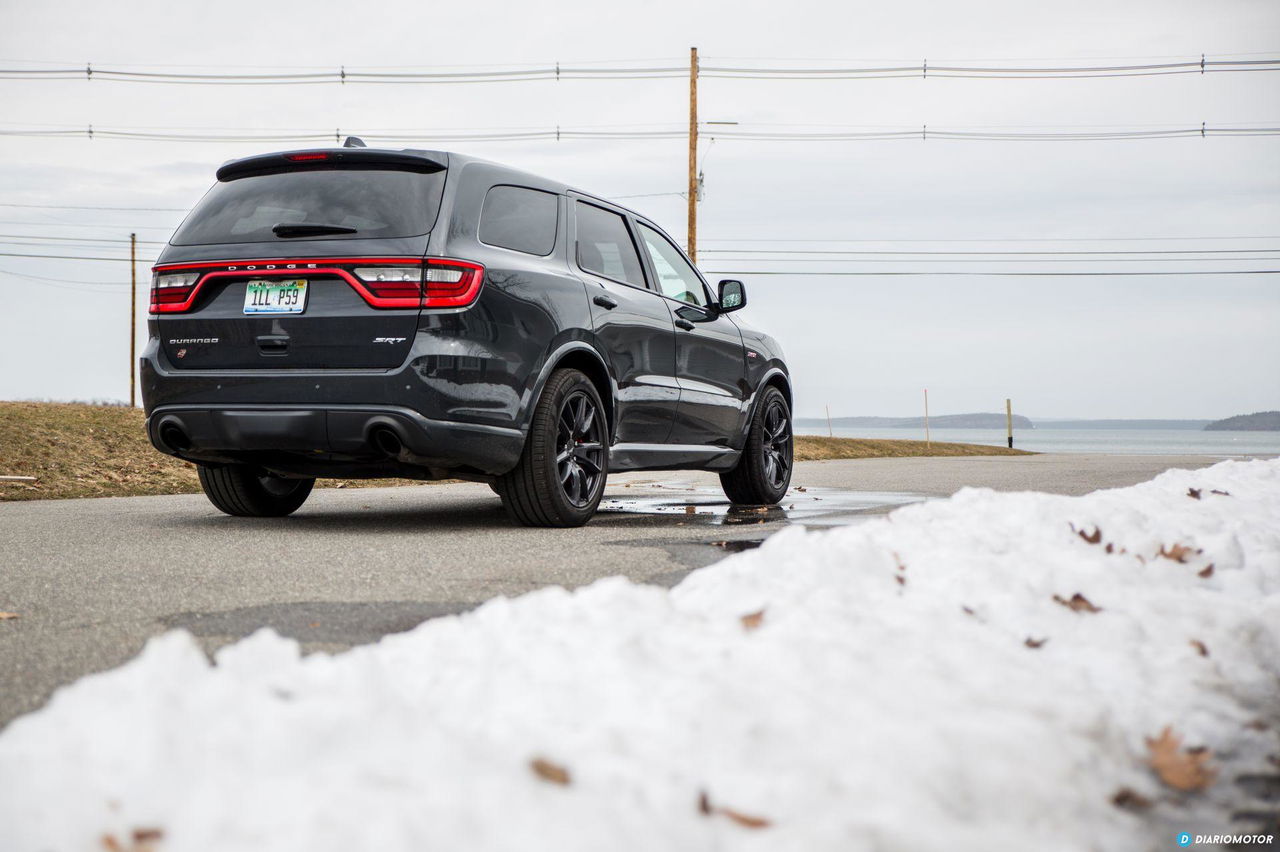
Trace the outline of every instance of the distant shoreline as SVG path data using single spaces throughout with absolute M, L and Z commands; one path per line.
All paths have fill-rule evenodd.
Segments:
M 1216 421 L 1208 420 L 1157 419 L 1116 419 L 1044 420 L 1014 415 L 1014 430 L 1057 429 L 1096 429 L 1185 430 L 1200 431 Z M 861 428 L 924 429 L 924 417 L 904 418 L 867 416 L 831 418 L 830 423 L 835 428 Z M 970 429 L 979 428 L 1006 429 L 1005 414 L 990 414 L 979 419 L 974 415 L 945 415 L 928 419 L 930 429 Z M 795 425 L 807 427 L 827 427 L 827 418 L 796 418 Z

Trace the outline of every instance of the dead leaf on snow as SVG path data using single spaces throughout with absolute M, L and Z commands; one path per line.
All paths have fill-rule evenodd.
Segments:
M 1199 577 L 1203 578 L 1207 578 L 1211 577 L 1214 572 L 1214 564 L 1211 563 L 1203 569 L 1197 573 Z
M 801 486 L 797 486 L 795 490 L 802 493 L 807 491 L 806 487 Z
M 745 629 L 749 631 L 754 630 L 760 627 L 764 619 L 765 611 L 766 610 L 762 609 L 755 612 L 743 615 L 740 618 L 742 624 Z
M 158 828 L 139 828 L 133 830 L 132 835 L 135 852 L 149 852 L 156 848 L 156 844 L 163 840 L 164 832 Z
M 1205 746 L 1185 750 L 1181 747 L 1182 737 L 1173 732 L 1172 727 L 1166 726 L 1158 737 L 1145 739 L 1150 753 L 1149 764 L 1156 772 L 1161 781 L 1168 786 L 1181 791 L 1193 791 L 1206 788 L 1213 783 L 1217 775 L 1217 770 L 1206 763 L 1212 755 Z
M 1188 556 L 1194 555 L 1204 552 L 1199 549 L 1194 549 L 1188 546 L 1176 543 L 1167 549 L 1162 546 L 1157 555 L 1179 563 L 1185 563 Z
M 722 815 L 742 826 L 753 829 L 762 829 L 771 826 L 771 821 L 765 818 L 747 814 L 725 806 L 716 806 L 711 803 L 709 796 L 705 791 L 700 791 L 698 801 L 698 808 L 700 813 L 706 816 Z
M 1112 804 L 1122 809 L 1133 811 L 1147 810 L 1154 803 L 1148 798 L 1127 787 L 1123 787 L 1114 794 L 1111 799 Z
M 1031 637 L 1027 637 L 1024 641 L 1024 643 L 1028 648 L 1037 649 L 1043 646 L 1048 640 L 1048 636 L 1040 639 L 1035 639 Z
M 1268 729 L 1268 724 L 1261 719 L 1255 719 L 1245 724 L 1245 727 L 1257 731 L 1264 731 Z
M 1084 541 L 1090 544 L 1098 544 L 1101 540 L 1101 532 L 1099 527 L 1095 526 L 1092 534 L 1088 534 L 1083 530 L 1078 530 L 1077 533 Z
M 1201 499 L 1201 490 L 1192 488 L 1188 488 L 1187 496 L 1197 500 Z
M 1230 492 L 1224 490 L 1220 490 L 1214 489 L 1210 493 L 1215 495 L 1226 496 L 1230 496 Z
M 900 586 L 906 586 L 906 578 L 901 574 L 895 574 L 894 578 Z
M 1205 657 L 1209 657 L 1209 652 L 1206 645 L 1201 641 L 1197 639 L 1191 639 L 1190 642 L 1191 646 L 1196 649 L 1200 656 Z
M 697 510 L 695 506 L 691 505 L 686 505 L 684 508 L 684 512 L 687 514 L 696 514 Z
M 1096 613 L 1101 611 L 1101 608 L 1096 606 L 1085 597 L 1079 593 L 1075 593 L 1069 600 L 1057 595 L 1052 596 L 1054 601 L 1076 612 L 1081 612 Z
M 760 829 L 769 827 L 771 823 L 768 819 L 747 814 L 725 807 L 721 807 L 717 810 L 722 814 L 742 826 L 753 829 Z
M 962 606 L 962 611 L 966 614 L 971 616 L 975 616 L 975 611 L 971 608 L 967 606 Z
M 531 760 L 530 767 L 537 777 L 548 782 L 564 786 L 570 784 L 571 780 L 569 771 L 564 767 L 543 758 L 539 757 Z

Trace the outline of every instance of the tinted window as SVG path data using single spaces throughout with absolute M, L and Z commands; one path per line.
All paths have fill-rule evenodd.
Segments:
M 654 267 L 658 279 L 659 289 L 665 296 L 704 307 L 708 302 L 703 284 L 696 272 L 676 247 L 658 232 L 644 224 L 640 224 L 640 234 Z
M 624 220 L 620 215 L 582 202 L 577 202 L 576 210 L 578 262 L 582 269 L 615 280 L 641 287 L 645 287 L 642 269 L 636 249 Z
M 494 186 L 486 195 L 480 219 L 479 236 L 482 243 L 541 256 L 549 255 L 554 248 L 557 228 L 558 196 L 551 193 L 514 186 Z
M 388 170 L 353 169 L 297 171 L 247 177 L 216 184 L 193 210 L 171 240 L 174 245 L 190 245 L 243 242 L 289 242 L 308 237 L 279 238 L 270 230 L 276 224 L 323 224 L 355 229 L 355 233 L 319 235 L 311 238 L 328 239 L 390 238 L 423 235 L 431 229 L 438 211 L 445 172 L 426 174 Z

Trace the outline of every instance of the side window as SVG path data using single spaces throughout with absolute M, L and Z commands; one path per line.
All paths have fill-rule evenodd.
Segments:
M 551 193 L 515 186 L 494 186 L 487 192 L 482 208 L 479 227 L 479 240 L 486 244 L 540 256 L 549 255 L 554 248 L 557 228 L 558 208 L 558 196 Z
M 640 234 L 656 272 L 660 291 L 665 296 L 705 308 L 708 301 L 702 281 L 680 251 L 657 231 L 640 222 Z
M 579 201 L 576 206 L 577 249 L 578 263 L 583 270 L 611 279 L 640 287 L 645 286 L 641 264 L 633 241 L 622 216 L 595 206 Z

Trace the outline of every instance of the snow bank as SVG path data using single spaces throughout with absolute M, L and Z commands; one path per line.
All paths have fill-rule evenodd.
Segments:
M 904 507 L 883 520 L 827 531 L 785 530 L 760 547 L 695 573 L 671 592 L 611 578 L 572 593 L 554 587 L 440 620 L 343 654 L 300 657 L 296 643 L 265 630 L 221 651 L 211 666 L 190 636 L 179 631 L 154 639 L 137 659 L 113 672 L 85 678 L 0 734 L 0 847 L 14 851 L 99 849 L 101 835 L 160 829 L 163 850 L 834 849 L 1170 849 L 1157 817 L 1171 813 L 1191 832 L 1227 830 L 1221 802 L 1233 787 L 1227 779 L 1195 795 L 1167 791 L 1146 766 L 1146 740 L 1168 725 L 1233 767 L 1261 763 L 1266 734 L 1248 726 L 1280 705 L 1280 462 L 1252 461 L 1164 474 L 1147 484 L 1075 498 L 966 489 L 951 499 Z M 1157 802 L 1142 816 L 1115 807 L 1109 799 L 1123 787 Z M 1100 610 L 1067 607 L 1077 594 Z

